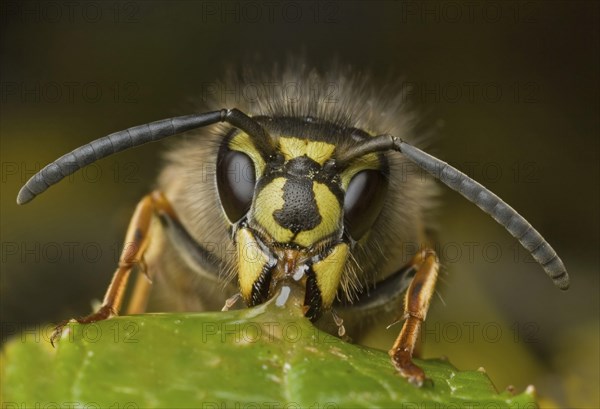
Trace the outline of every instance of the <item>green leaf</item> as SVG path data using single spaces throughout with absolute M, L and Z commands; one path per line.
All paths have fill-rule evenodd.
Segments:
M 183 314 L 152 314 L 120 317 L 87 325 L 69 324 L 55 349 L 42 337 L 27 336 L 9 341 L 2 352 L 2 408 L 45 407 L 178 408 L 198 407 L 211 408 L 296 408 L 388 407 L 419 408 L 537 408 L 532 392 L 514 396 L 506 392 L 498 394 L 486 374 L 478 371 L 459 371 L 444 360 L 417 360 L 430 380 L 421 388 L 416 388 L 394 372 L 387 353 L 350 344 L 318 330 L 295 309 L 277 307 L 273 301 L 255 308 L 221 313 Z

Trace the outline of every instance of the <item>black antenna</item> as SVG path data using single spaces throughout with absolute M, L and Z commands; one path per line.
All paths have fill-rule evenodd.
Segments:
M 569 289 L 569 276 L 562 261 L 552 247 L 530 223 L 516 211 L 488 189 L 450 165 L 391 135 L 381 135 L 372 138 L 356 149 L 340 154 L 336 159 L 336 164 L 343 167 L 355 159 L 368 153 L 390 150 L 395 150 L 400 152 L 417 165 L 490 215 L 526 248 L 533 257 L 542 267 L 557 287 L 563 290 Z
M 27 181 L 18 194 L 17 204 L 25 204 L 64 178 L 85 166 L 105 157 L 123 150 L 190 130 L 220 122 L 226 122 L 250 135 L 257 148 L 264 154 L 268 155 L 278 142 L 255 120 L 236 109 L 224 110 L 172 118 L 141 125 L 108 135 L 76 149 L 51 163 Z M 396 149 L 416 164 L 452 189 L 456 191 L 490 215 L 511 233 L 544 269 L 555 285 L 564 290 L 569 287 L 569 276 L 563 263 L 551 246 L 522 216 L 488 189 L 448 164 L 391 135 L 382 135 L 372 138 L 353 150 L 338 154 L 336 161 L 338 166 L 343 167 L 355 159 L 368 153 Z
M 569 288 L 569 277 L 563 262 L 551 246 L 531 224 L 516 211 L 488 189 L 448 164 L 400 140 L 396 140 L 395 145 L 397 149 L 419 166 L 476 205 L 500 224 L 527 249 L 536 261 L 542 266 L 546 273 L 560 289 L 565 290 Z
M 17 204 L 24 204 L 30 201 L 56 183 L 80 169 L 96 161 L 129 148 L 155 141 L 190 130 L 221 122 L 226 122 L 250 135 L 257 148 L 263 152 L 268 153 L 273 146 L 274 140 L 260 124 L 237 109 L 223 110 L 166 119 L 126 129 L 95 140 L 70 152 L 49 164 L 29 179 L 19 192 L 17 199 Z

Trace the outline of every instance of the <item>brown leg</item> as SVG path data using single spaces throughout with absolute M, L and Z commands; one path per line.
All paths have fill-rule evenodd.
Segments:
M 412 362 L 412 357 L 422 323 L 425 319 L 434 290 L 438 272 L 439 264 L 436 254 L 433 250 L 427 249 L 422 251 L 414 257 L 411 263 L 416 267 L 417 271 L 406 293 L 404 304 L 404 315 L 405 321 L 401 331 L 389 353 L 393 364 L 400 374 L 417 386 L 422 386 L 425 376 L 423 370 Z
M 118 267 L 107 290 L 101 307 L 95 312 L 85 317 L 74 319 L 80 323 L 85 324 L 107 319 L 118 314 L 123 300 L 124 291 L 132 268 L 137 264 L 141 264 L 144 269 L 143 255 L 149 244 L 149 231 L 153 215 L 165 214 L 176 220 L 176 215 L 167 200 L 161 192 L 155 191 L 142 199 L 137 206 L 128 228 L 125 239 L 125 244 L 120 257 Z M 132 300 L 136 303 L 131 307 L 139 309 L 144 304 L 149 291 L 148 283 L 144 283 L 145 287 L 139 284 L 139 280 Z M 58 323 L 50 339 L 52 346 L 62 333 L 62 329 L 70 320 Z M 140 279 L 147 281 L 147 278 L 140 275 Z

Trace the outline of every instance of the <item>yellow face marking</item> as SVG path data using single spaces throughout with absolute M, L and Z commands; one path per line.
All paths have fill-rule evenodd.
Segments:
M 322 302 L 325 309 L 331 306 L 333 302 L 340 283 L 341 275 L 345 266 L 348 254 L 348 246 L 343 243 L 337 245 L 329 255 L 324 259 L 312 265 L 312 267 L 316 277 L 318 287 L 321 293 Z
M 284 206 L 283 189 L 286 179 L 282 177 L 275 179 L 265 186 L 255 199 L 254 207 L 252 214 L 254 218 L 269 234 L 276 242 L 289 242 L 294 235 L 292 231 L 283 227 L 274 219 L 273 214 L 276 210 L 281 210 Z
M 363 170 L 369 170 L 367 169 L 376 170 L 381 169 L 381 163 L 377 154 L 373 153 L 370 153 L 361 157 L 360 157 L 355 160 L 342 172 L 341 176 L 342 188 L 346 191 L 350 182 L 354 176 L 359 172 Z
M 245 228 L 240 228 L 236 234 L 236 240 L 238 263 L 238 275 L 240 291 L 244 299 L 248 302 L 251 297 L 253 284 L 258 279 L 269 259 L 269 258 L 260 248 L 251 232 Z
M 255 165 L 255 171 L 257 180 L 263 173 L 265 168 L 265 162 L 259 152 L 256 148 L 249 135 L 243 132 L 241 132 L 233 136 L 228 145 L 229 149 L 247 154 L 252 160 Z
M 298 244 L 302 246 L 308 247 L 336 231 L 340 222 L 341 210 L 338 200 L 325 184 L 317 182 L 313 182 L 313 189 L 314 195 L 321 218 L 321 223 L 311 230 L 299 232 L 294 241 Z
M 322 165 L 329 159 L 330 159 L 335 149 L 335 145 L 319 141 L 313 141 L 305 139 L 301 139 L 292 137 L 281 137 L 279 140 L 280 144 L 279 148 L 286 161 L 305 155 Z

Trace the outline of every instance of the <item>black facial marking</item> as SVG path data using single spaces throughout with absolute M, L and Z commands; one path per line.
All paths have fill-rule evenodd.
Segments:
M 272 278 L 273 268 L 271 265 L 267 264 L 263 268 L 263 270 L 257 280 L 253 283 L 250 300 L 250 306 L 258 305 L 264 302 L 268 299 L 271 282 Z
M 301 231 L 305 231 L 313 229 L 321 223 L 322 218 L 319 212 L 316 201 L 314 196 L 312 180 L 306 177 L 296 177 L 290 175 L 283 186 L 283 193 L 284 204 L 283 208 L 274 212 L 273 217 L 281 226 L 288 229 L 296 234 Z
M 317 284 L 316 276 L 311 265 L 305 274 L 307 274 L 306 289 L 304 305 L 308 307 L 308 309 L 305 314 L 305 316 L 314 322 L 320 318 L 322 311 L 322 302 L 321 293 Z

